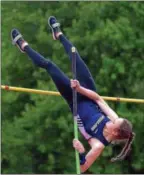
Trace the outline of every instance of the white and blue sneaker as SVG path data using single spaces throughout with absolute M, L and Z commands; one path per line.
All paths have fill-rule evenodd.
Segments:
M 48 20 L 48 24 L 50 27 L 52 31 L 52 35 L 54 40 L 57 40 L 58 39 L 57 34 L 58 33 L 62 33 L 60 27 L 60 23 L 58 23 L 56 18 L 54 16 L 50 16 Z
M 28 46 L 28 44 L 23 38 L 20 32 L 16 29 L 12 29 L 11 34 L 12 44 L 17 46 L 21 52 L 25 53 L 24 48 L 27 44 Z

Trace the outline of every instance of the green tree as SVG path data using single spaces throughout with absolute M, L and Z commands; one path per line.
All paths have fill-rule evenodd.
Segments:
M 68 58 L 59 42 L 53 41 L 47 25 L 47 18 L 51 15 L 56 16 L 60 21 L 64 32 L 79 50 L 82 57 L 88 66 L 95 80 L 98 91 L 101 95 L 112 96 L 118 96 L 136 98 L 144 98 L 143 79 L 144 71 L 143 67 L 144 51 L 144 35 L 143 31 L 144 25 L 143 21 L 144 15 L 144 6 L 142 2 L 35 2 L 31 1 L 27 2 L 6 2 L 2 1 L 2 25 L 1 29 L 2 37 L 2 84 L 38 89 L 51 90 L 56 90 L 52 81 L 45 71 L 33 65 L 26 55 L 22 54 L 11 44 L 10 35 L 11 29 L 15 27 L 19 29 L 32 47 L 46 57 L 51 59 L 65 72 L 71 77 L 70 63 Z M 73 120 L 70 111 L 62 97 L 46 96 L 13 92 L 8 92 L 2 91 L 2 173 L 69 173 L 75 173 L 75 155 L 72 147 L 73 131 Z M 120 147 L 107 147 L 102 155 L 93 165 L 88 172 L 91 173 L 144 173 L 144 143 L 142 139 L 144 134 L 143 127 L 143 105 L 138 104 L 116 103 L 109 103 L 120 115 L 130 120 L 133 124 L 136 137 L 131 154 L 125 161 L 113 164 L 109 163 L 110 157 L 120 151 Z M 89 148 L 86 142 L 81 138 L 88 150 Z

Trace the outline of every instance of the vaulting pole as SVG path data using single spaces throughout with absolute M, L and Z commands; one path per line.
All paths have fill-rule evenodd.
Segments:
M 78 133 L 77 118 L 77 93 L 75 89 L 73 89 L 73 109 L 74 125 L 74 136 L 77 140 L 78 138 Z M 73 47 L 71 48 L 72 54 L 72 67 L 73 79 L 76 79 L 76 51 L 75 47 Z M 80 174 L 80 166 L 79 155 L 78 151 L 75 150 L 76 162 L 76 170 L 77 174 Z

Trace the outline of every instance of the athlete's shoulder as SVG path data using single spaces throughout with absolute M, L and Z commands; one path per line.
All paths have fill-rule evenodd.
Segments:
M 92 148 L 93 147 L 94 147 L 98 149 L 104 149 L 105 147 L 105 146 L 101 141 L 96 138 L 91 138 L 91 140 L 90 138 L 88 142 Z

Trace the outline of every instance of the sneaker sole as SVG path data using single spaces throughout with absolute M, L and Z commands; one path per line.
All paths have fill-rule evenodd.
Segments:
M 50 23 L 51 22 L 49 22 L 51 17 L 55 17 L 54 16 L 50 16 L 48 19 L 48 24 L 50 27 L 52 31 L 52 35 L 54 40 L 58 40 L 57 39 L 54 34 L 54 31 Z
M 11 30 L 11 36 L 12 44 L 17 46 L 19 50 L 23 53 L 25 53 L 20 47 L 18 44 L 13 42 L 13 40 L 14 40 L 12 36 L 12 31 L 14 30 Z

